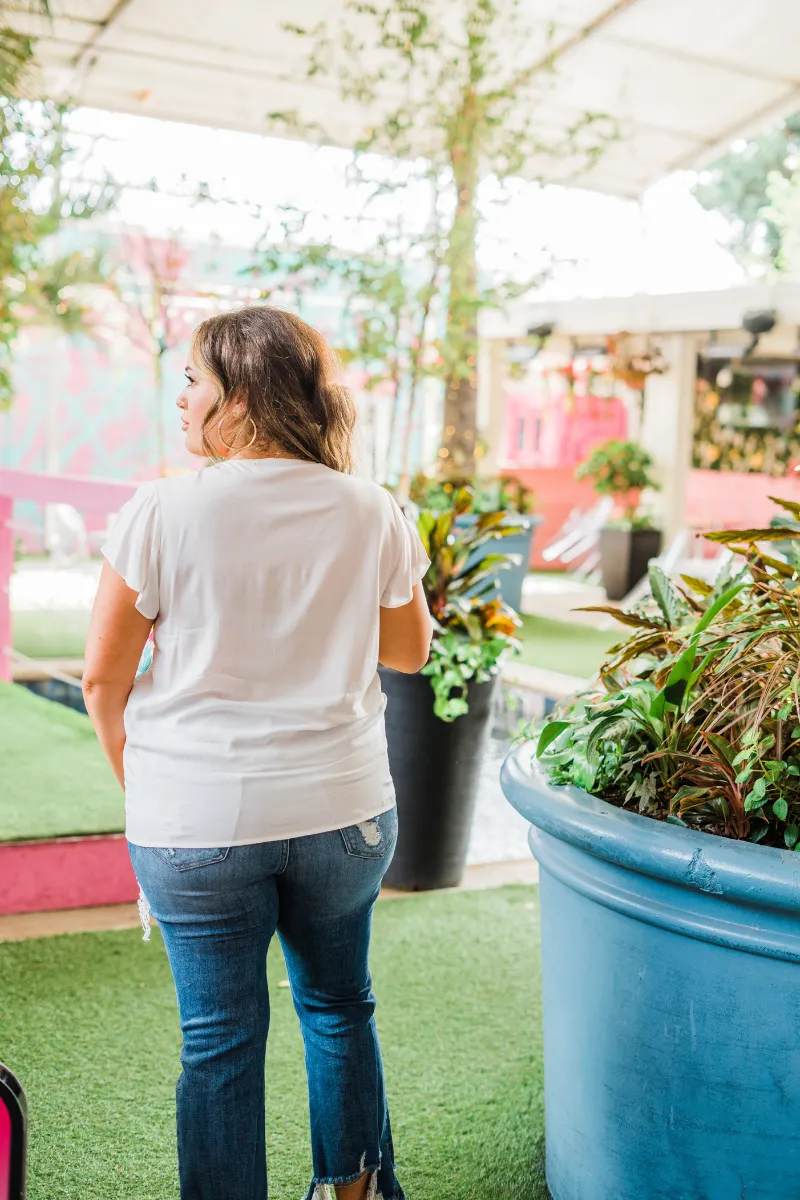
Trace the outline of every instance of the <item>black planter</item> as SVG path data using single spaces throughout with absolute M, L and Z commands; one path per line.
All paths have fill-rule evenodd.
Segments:
M 643 529 L 631 530 L 611 527 L 602 529 L 600 533 L 600 548 L 602 579 L 609 600 L 622 600 L 640 580 L 646 575 L 650 559 L 655 557 L 660 553 L 662 536 L 659 530 Z
M 386 726 L 390 766 L 397 797 L 399 832 L 395 855 L 385 880 L 388 886 L 411 891 L 457 886 L 463 874 L 479 782 L 481 765 L 489 733 L 490 716 L 496 681 L 469 684 L 469 712 L 448 724 L 434 715 L 432 686 L 428 676 L 404 674 L 380 667 L 381 686 L 387 697 Z

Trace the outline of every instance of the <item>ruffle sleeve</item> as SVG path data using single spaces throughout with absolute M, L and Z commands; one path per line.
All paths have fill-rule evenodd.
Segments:
M 138 593 L 136 608 L 148 619 L 155 620 L 159 611 L 159 559 L 161 526 L 158 496 L 154 483 L 142 485 L 117 514 L 103 552 L 105 558 L 130 588 Z

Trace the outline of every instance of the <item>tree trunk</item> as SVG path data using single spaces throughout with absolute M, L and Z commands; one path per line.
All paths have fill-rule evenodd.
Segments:
M 459 480 L 471 477 L 475 468 L 477 407 L 478 289 L 476 252 L 478 161 L 477 149 L 469 132 L 472 126 L 469 93 L 466 98 L 462 136 L 452 145 L 451 156 L 456 192 L 456 207 L 449 238 L 446 259 L 450 283 L 443 356 L 445 365 L 444 426 L 440 456 L 440 470 L 447 479 Z

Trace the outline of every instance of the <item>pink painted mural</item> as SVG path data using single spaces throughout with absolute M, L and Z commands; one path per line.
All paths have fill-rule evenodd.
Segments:
M 524 390 L 506 392 L 505 404 L 504 448 L 500 464 L 505 468 L 559 468 L 576 466 L 594 446 L 608 439 L 627 437 L 629 424 L 628 411 L 624 400 L 617 394 L 599 395 L 592 390 L 591 379 L 568 389 L 560 372 L 548 372 L 534 377 L 533 383 Z

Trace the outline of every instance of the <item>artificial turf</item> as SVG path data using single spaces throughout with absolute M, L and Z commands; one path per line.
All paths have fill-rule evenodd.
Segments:
M 15 610 L 12 614 L 12 638 L 14 649 L 19 653 L 32 658 L 83 658 L 90 617 L 90 609 L 43 609 L 39 610 Z
M 124 827 L 124 799 L 105 759 L 87 717 L 64 706 L 34 695 L 24 687 L 0 682 L 0 841 L 122 831 Z
M 372 964 L 392 1115 L 398 1174 L 410 1200 L 546 1200 L 542 1166 L 543 1116 L 537 889 L 509 887 L 493 891 L 425 895 L 381 902 L 376 909 Z M 178 1071 L 179 1038 L 175 997 L 158 932 L 147 945 L 132 931 L 77 935 L 0 945 L 0 1057 L 22 1077 L 31 1110 L 30 1200 L 177 1200 L 173 1087 Z M 268 1136 L 271 1200 L 300 1200 L 309 1184 L 310 1168 L 302 1047 L 288 989 L 276 986 L 286 973 L 277 943 L 270 953 L 272 1024 L 268 1054 Z
M 531 615 L 523 615 L 520 635 L 522 646 L 519 662 L 586 679 L 595 675 L 606 657 L 609 648 L 621 641 L 624 635 L 618 627 L 602 631 L 588 625 Z

